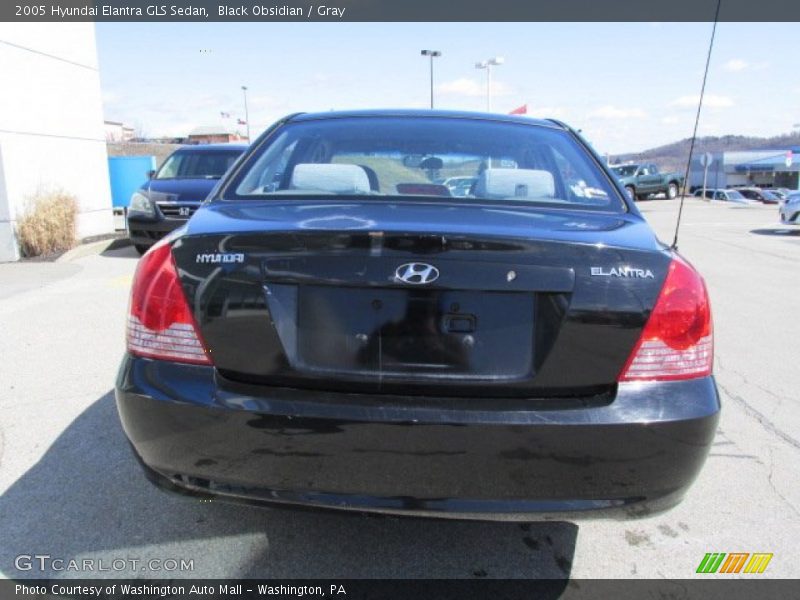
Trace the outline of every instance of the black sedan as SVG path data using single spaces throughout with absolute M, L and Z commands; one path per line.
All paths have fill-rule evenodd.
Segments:
M 710 306 L 703 279 L 687 261 L 658 240 L 631 200 L 582 137 L 562 123 L 521 117 L 433 111 L 366 111 L 292 115 L 275 124 L 254 143 L 184 228 L 164 238 L 141 258 L 133 284 L 127 330 L 127 349 L 116 384 L 117 403 L 124 429 L 149 479 L 167 490 L 233 500 L 408 514 L 486 518 L 582 515 L 634 516 L 668 508 L 679 502 L 703 465 L 715 432 L 721 406 L 712 373 L 713 343 Z M 442 181 L 452 177 L 476 177 L 468 196 L 456 198 Z

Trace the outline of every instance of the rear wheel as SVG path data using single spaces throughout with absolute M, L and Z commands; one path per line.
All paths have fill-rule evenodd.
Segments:
M 668 187 L 667 188 L 666 195 L 668 199 L 673 199 L 677 197 L 678 189 L 678 188 L 677 184 L 673 183 L 669 183 Z
M 625 186 L 625 189 L 629 196 L 632 200 L 636 200 L 637 198 L 635 192 L 635 188 L 632 186 Z
M 151 246 L 140 244 L 134 244 L 134 248 L 135 248 L 139 255 L 141 255 L 145 254 L 150 247 Z

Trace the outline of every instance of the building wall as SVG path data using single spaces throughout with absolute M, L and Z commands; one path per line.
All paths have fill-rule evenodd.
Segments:
M 189 134 L 188 139 L 189 143 L 204 144 L 227 143 L 237 141 L 238 139 L 235 135 L 229 134 L 205 134 L 193 135 Z
M 105 138 L 107 142 L 123 142 L 132 140 L 135 135 L 134 129 L 121 123 L 117 122 L 105 121 L 104 124 Z
M 706 186 L 709 188 L 723 188 L 729 185 L 724 165 L 725 159 L 723 153 L 712 153 L 713 160 L 708 169 Z M 692 190 L 702 187 L 704 176 L 704 168 L 701 163 L 700 158 L 700 154 L 693 156 L 690 168 L 689 187 Z
M 759 150 L 755 151 L 736 151 L 713 154 L 713 161 L 708 170 L 707 188 L 722 188 L 740 186 L 779 187 L 787 187 L 791 189 L 797 189 L 800 184 L 796 164 L 789 168 L 784 168 L 782 163 L 786 150 Z M 699 155 L 693 157 L 690 172 L 690 189 L 694 190 L 702 186 L 703 178 L 703 170 Z M 737 165 L 758 163 L 767 160 L 776 158 L 780 159 L 769 163 L 774 165 L 769 169 L 764 171 L 752 170 L 737 170 Z
M 0 94 L 0 261 L 16 260 L 19 256 L 14 230 L 16 221 L 30 206 L 31 199 L 37 192 L 58 189 L 74 195 L 79 201 L 78 236 L 83 237 L 112 232 L 114 228 L 109 181 L 94 25 L 89 23 L 0 23 L 0 79 L 3 88 Z
M 107 142 L 119 142 L 123 141 L 123 124 L 121 123 L 105 121 L 104 124 L 105 138 Z

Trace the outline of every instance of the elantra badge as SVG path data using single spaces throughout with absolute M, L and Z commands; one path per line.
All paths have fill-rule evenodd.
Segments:
M 651 270 L 635 268 L 625 266 L 616 268 L 606 269 L 602 267 L 591 267 L 591 275 L 594 276 L 610 277 L 631 278 L 638 278 L 643 279 L 655 277 Z
M 395 276 L 396 280 L 405 283 L 413 285 L 420 285 L 432 283 L 437 280 L 439 276 L 439 272 L 437 268 L 431 265 L 424 263 L 407 263 L 400 266 L 396 269 Z

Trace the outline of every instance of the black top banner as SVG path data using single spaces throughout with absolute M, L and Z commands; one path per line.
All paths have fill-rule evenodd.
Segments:
M 131 22 L 145 21 L 224 22 L 294 22 L 303 21 L 326 22 L 519 22 L 692 22 L 713 20 L 718 0 L 494 0 L 355 0 L 240 0 L 175 0 L 161 4 L 150 0 L 4 0 L 0 5 L 0 21 L 55 22 L 66 21 Z M 796 0 L 721 0 L 720 22 L 773 22 L 800 21 L 800 3 Z

